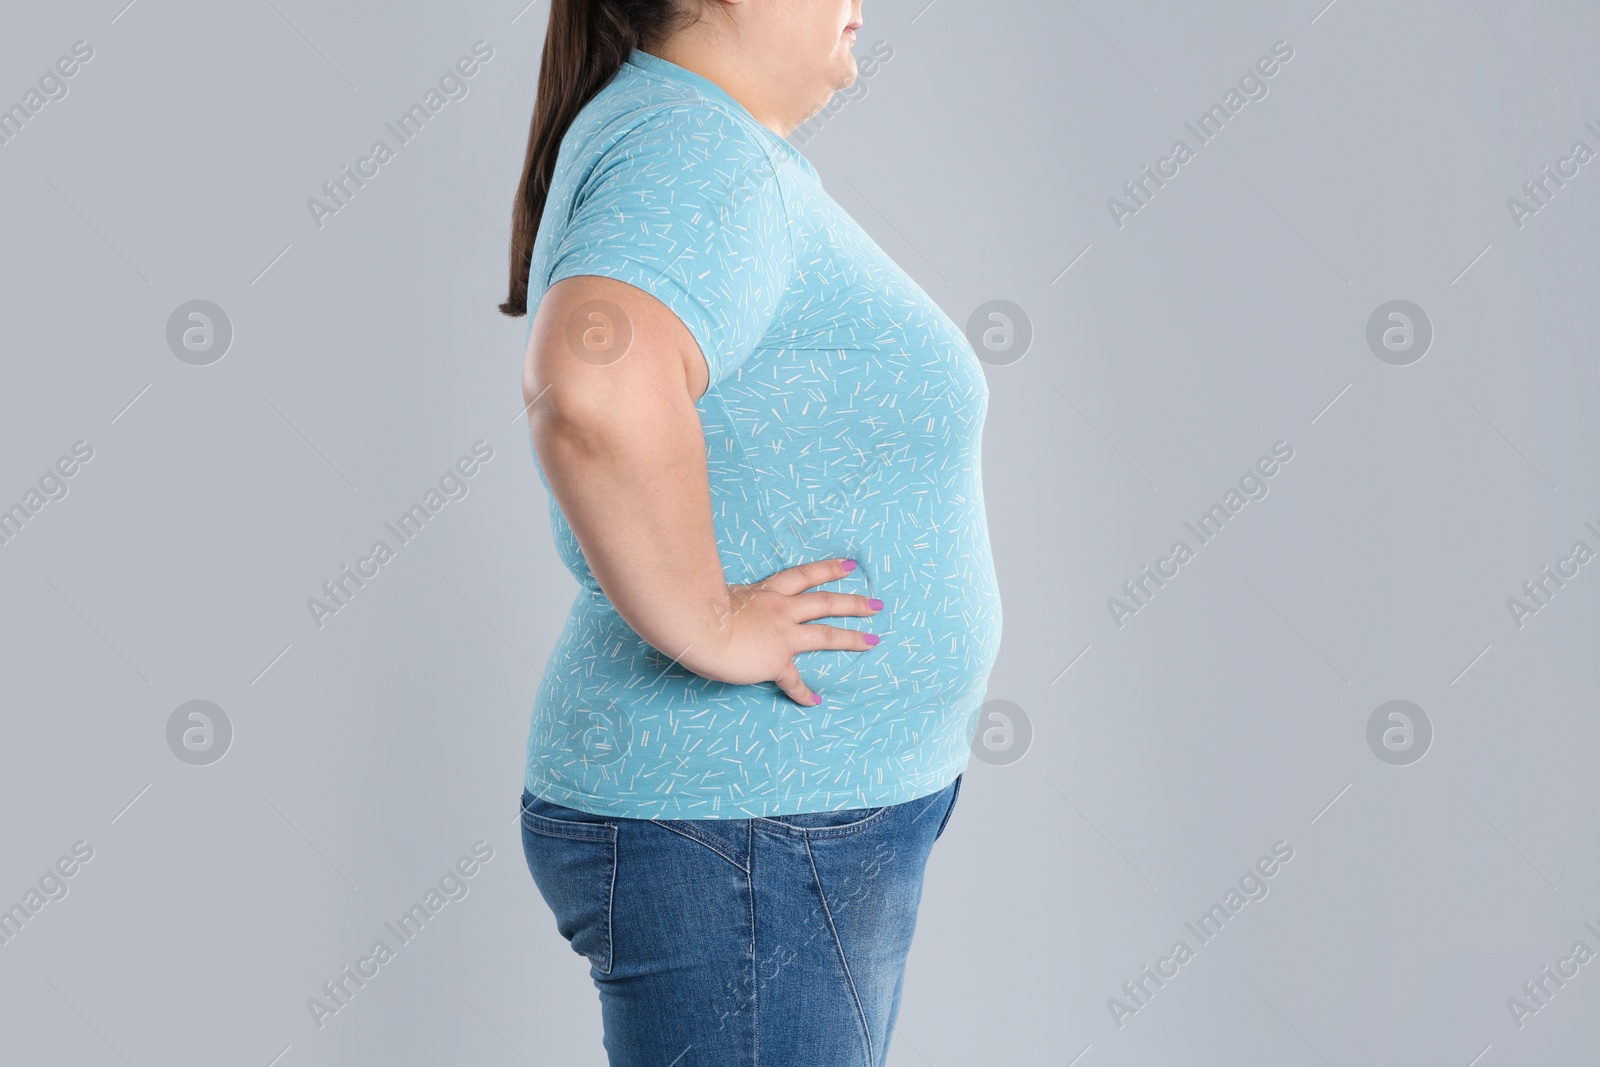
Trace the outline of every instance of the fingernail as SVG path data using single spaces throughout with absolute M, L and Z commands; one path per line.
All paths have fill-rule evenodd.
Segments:
M 876 645 L 879 643 L 880 639 L 878 635 L 869 633 L 865 633 L 862 635 L 865 642 L 869 645 Z
M 875 598 L 869 598 L 868 603 L 870 608 L 874 610 L 879 610 L 884 607 L 884 603 L 882 600 Z
M 857 564 L 857 561 L 853 559 L 847 559 L 842 562 L 842 569 L 848 572 L 856 568 Z
M 819 705 L 822 701 L 822 697 L 820 693 L 814 693 L 812 701 L 813 705 Z

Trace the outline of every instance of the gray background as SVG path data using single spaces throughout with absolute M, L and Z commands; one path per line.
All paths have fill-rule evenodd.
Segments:
M 1034 332 L 1023 359 L 992 363 L 984 474 L 1007 622 L 989 695 L 1025 709 L 1030 747 L 977 761 L 930 867 L 893 1064 L 1580 1064 L 1600 1042 L 1600 962 L 1590 962 L 1520 1028 L 1506 1002 L 1600 923 L 1594 655 L 1600 563 L 1589 563 L 1519 628 L 1506 601 L 1600 522 L 1595 302 L 1600 161 L 1590 163 L 1519 229 L 1505 201 L 1600 123 L 1599 8 L 1573 0 L 1155 4 L 872 0 L 856 53 L 884 40 L 894 55 L 804 146 L 833 194 L 959 323 L 994 298 L 1020 305 Z M 515 823 L 529 705 L 575 585 L 557 561 L 519 407 L 522 321 L 500 316 L 509 210 L 524 147 L 548 5 L 114 0 L 8 10 L 0 47 L 0 104 L 10 104 L 80 38 L 95 55 L 0 153 L 5 384 L 0 400 L 0 503 L 9 506 L 80 439 L 95 455 L 0 553 L 4 721 L 0 905 L 14 902 L 79 839 L 95 854 L 0 953 L 0 1057 L 19 1064 L 602 1064 L 597 998 L 527 876 Z M 481 838 L 495 855 L 426 929 L 319 1031 L 305 1004 Z M 1268 88 L 1120 229 L 1105 204 L 1280 39 L 1295 49 Z M 319 230 L 305 204 L 481 38 L 495 53 L 456 99 Z M 305 604 L 481 438 L 495 458 L 321 630 Z M 1295 454 L 1223 531 L 1119 629 L 1106 604 L 1281 439 Z M 1279 840 L 1296 850 L 1268 887 L 1120 1028 L 1107 1005 Z M 1420 304 L 1436 334 L 1424 359 L 1395 367 L 1367 347 L 1367 318 L 1392 298 Z M 1394 767 L 1367 746 L 1367 719 L 1389 699 L 1414 700 L 1435 730 L 1425 759 Z M 235 332 L 224 359 L 194 367 L 167 346 L 168 316 L 194 298 L 220 304 Z M 190 699 L 215 701 L 234 728 L 224 759 L 194 767 L 167 746 L 168 717 Z

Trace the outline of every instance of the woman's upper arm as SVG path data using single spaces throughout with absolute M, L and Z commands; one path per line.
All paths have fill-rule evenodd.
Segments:
M 630 284 L 608 277 L 576 274 L 557 282 L 546 291 L 535 314 L 524 364 L 523 391 L 531 419 L 540 404 L 571 421 L 580 416 L 606 412 L 626 414 L 640 402 L 694 403 L 709 387 L 709 371 L 698 344 L 681 319 L 657 298 Z

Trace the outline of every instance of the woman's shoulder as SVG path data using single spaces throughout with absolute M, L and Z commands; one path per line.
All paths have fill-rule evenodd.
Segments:
M 642 74 L 630 75 L 633 68 L 627 65 L 583 108 L 564 139 L 563 149 L 586 173 L 632 163 L 647 167 L 674 166 L 688 171 L 706 166 L 725 173 L 761 166 L 772 169 L 773 151 L 761 129 L 748 114 L 741 116 L 722 101 L 704 95 L 691 86 L 665 83 Z

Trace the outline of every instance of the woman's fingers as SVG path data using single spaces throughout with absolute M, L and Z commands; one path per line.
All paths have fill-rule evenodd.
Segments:
M 871 633 L 820 623 L 809 623 L 798 627 L 801 646 L 797 651 L 829 650 L 864 651 L 874 647 L 881 641 L 879 636 Z
M 792 658 L 774 680 L 782 691 L 798 704 L 807 707 L 812 707 L 820 703 L 820 699 L 802 680 Z
M 864 651 L 873 647 L 879 642 L 876 636 L 858 631 L 816 623 L 799 626 L 802 644 L 798 651 L 806 651 L 830 649 L 835 650 Z M 775 684 L 796 703 L 811 708 L 821 703 L 821 699 L 801 678 L 794 661 L 790 658 L 774 680 Z
M 810 562 L 781 570 L 753 586 L 742 587 L 786 596 L 787 604 L 777 610 L 796 624 L 796 639 L 790 653 L 819 650 L 865 651 L 879 644 L 879 637 L 871 633 L 812 622 L 825 617 L 870 617 L 882 609 L 883 601 L 863 596 L 830 591 L 807 592 L 817 586 L 843 578 L 855 569 L 855 560 L 830 559 Z M 815 707 L 822 699 L 801 678 L 791 657 L 772 681 L 794 702 L 805 707 Z
M 823 583 L 839 580 L 855 569 L 856 561 L 847 559 L 832 559 L 815 561 L 780 570 L 760 584 L 765 588 L 789 595 L 797 594 Z
M 826 591 L 796 593 L 791 599 L 797 621 L 805 622 L 828 617 L 868 617 L 876 614 L 883 609 L 883 601 L 860 595 Z

